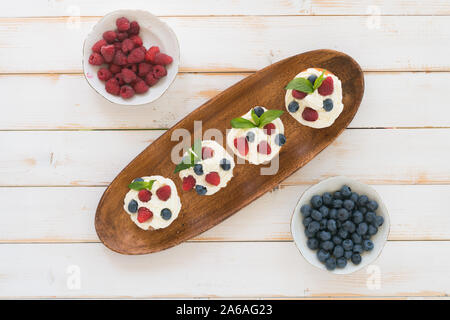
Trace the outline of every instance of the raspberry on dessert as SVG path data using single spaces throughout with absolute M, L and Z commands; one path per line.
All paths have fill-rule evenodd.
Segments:
M 202 147 L 202 158 L 203 160 L 211 158 L 214 156 L 214 150 L 212 148 L 208 147 Z
M 155 65 L 153 68 L 152 72 L 154 77 L 158 79 L 159 79 L 167 75 L 167 71 L 164 66 L 160 65 Z
M 206 182 L 215 186 L 219 185 L 220 183 L 220 175 L 216 172 L 209 172 L 205 177 Z
M 144 62 L 140 62 L 138 66 L 138 75 L 141 77 L 145 77 L 148 73 L 152 71 L 152 65 L 148 63 Z
M 120 89 L 120 96 L 124 99 L 128 99 L 133 97 L 135 93 L 134 89 L 131 86 L 127 85 L 123 85 Z
M 159 65 L 163 65 L 164 66 L 172 63 L 173 61 L 172 57 L 163 53 L 157 53 L 154 58 L 155 64 Z
M 163 201 L 166 201 L 170 198 L 171 194 L 171 189 L 169 185 L 165 185 L 161 187 L 156 191 L 156 193 L 159 199 Z
M 112 74 L 111 71 L 106 68 L 102 68 L 98 70 L 97 74 L 98 78 L 102 81 L 107 81 L 112 78 Z
M 234 146 L 238 151 L 241 155 L 245 156 L 248 154 L 249 150 L 249 146 L 246 138 L 244 137 L 234 138 Z
M 125 17 L 121 17 L 116 20 L 116 25 L 118 30 L 122 32 L 126 31 L 130 29 L 130 24 L 129 20 Z
M 153 46 L 149 48 L 145 55 L 145 59 L 148 63 L 149 62 L 153 64 L 157 64 L 154 61 L 156 54 L 160 52 L 159 47 L 157 46 Z
M 139 200 L 143 202 L 147 202 L 151 199 L 152 195 L 152 194 L 149 190 L 145 189 L 138 191 L 138 196 Z
M 106 82 L 105 87 L 106 91 L 111 94 L 118 96 L 120 93 L 120 87 L 119 83 L 116 78 L 111 78 Z
M 135 47 L 135 42 L 130 39 L 124 39 L 122 43 L 122 50 L 125 54 L 126 53 L 130 51 Z
M 132 50 L 129 54 L 127 59 L 128 63 L 139 63 L 144 61 L 145 55 L 144 50 L 140 49 L 143 47 L 139 47 Z
M 138 222 L 142 223 L 152 218 L 153 217 L 153 213 L 148 208 L 142 207 L 138 209 L 138 213 L 137 218 Z
M 91 54 L 89 58 L 89 64 L 94 65 L 100 65 L 104 63 L 104 58 L 99 54 L 94 52 L 94 53 Z
M 140 27 L 137 21 L 132 21 L 130 24 L 129 31 L 128 29 L 128 34 L 132 35 L 136 35 L 139 34 L 140 28 Z
M 127 64 L 127 57 L 121 50 L 117 50 L 114 57 L 113 62 L 113 63 L 117 65 L 122 66 Z
M 195 178 L 191 175 L 188 176 L 183 178 L 182 184 L 182 188 L 184 191 L 188 191 L 192 189 L 195 186 L 196 182 Z
M 302 99 L 307 96 L 307 93 L 306 93 L 293 89 L 292 92 L 292 96 L 297 99 Z
M 147 85 L 145 81 L 139 78 L 138 78 L 134 84 L 133 87 L 136 93 L 141 94 L 147 92 L 149 90 L 149 86 Z
M 92 51 L 96 53 L 100 53 L 101 47 L 107 44 L 107 42 L 103 39 L 102 39 L 98 41 L 92 46 Z
M 127 68 L 123 68 L 121 72 L 121 73 L 123 77 L 124 82 L 128 84 L 136 80 L 136 74 L 131 70 Z
M 126 32 L 117 32 L 119 31 L 116 32 L 118 41 L 121 42 L 128 38 L 128 33 Z
M 267 141 L 262 141 L 258 144 L 257 149 L 257 150 L 259 153 L 268 155 L 271 154 L 271 148 Z
M 322 83 L 320 87 L 318 89 L 319 94 L 323 96 L 331 95 L 333 93 L 334 89 L 334 85 L 333 80 L 331 76 L 328 76 Z
M 262 128 L 264 129 L 266 134 L 269 135 L 270 135 L 274 132 L 276 128 L 274 124 L 273 123 L 269 123 L 267 124 Z
M 106 42 L 111 44 L 112 43 L 117 39 L 117 35 L 115 31 L 110 30 L 103 33 L 103 38 Z
M 309 121 L 316 121 L 318 118 L 318 112 L 312 108 L 306 107 L 302 113 L 302 116 L 304 120 Z
M 113 61 L 115 54 L 115 49 L 114 45 L 106 45 L 101 48 L 101 54 L 103 57 L 105 61 L 105 62 L 110 63 Z
M 114 64 L 110 64 L 109 69 L 113 75 L 114 74 L 120 73 L 122 68 L 119 66 Z
M 150 86 L 150 87 L 156 84 L 159 80 L 159 79 L 154 77 L 153 73 L 149 73 L 145 76 L 145 80 L 148 86 Z
M 137 35 L 132 35 L 129 39 L 133 41 L 134 42 L 136 47 L 140 47 L 143 46 L 143 42 L 141 38 Z

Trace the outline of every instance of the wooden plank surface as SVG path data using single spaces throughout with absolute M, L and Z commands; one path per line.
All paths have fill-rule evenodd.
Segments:
M 0 297 L 148 297 L 249 297 L 287 297 L 370 296 L 445 296 L 449 294 L 450 280 L 447 273 L 450 266 L 450 242 L 420 242 L 388 242 L 379 258 L 370 269 L 363 269 L 351 275 L 334 275 L 315 268 L 304 260 L 292 242 L 187 243 L 156 254 L 140 256 L 125 256 L 114 253 L 99 244 L 0 244 L 0 255 L 8 259 L 0 259 Z M 77 275 L 80 281 L 77 289 Z
M 297 16 L 275 17 L 237 16 L 235 17 L 171 17 L 163 18 L 174 30 L 178 37 L 181 49 L 181 71 L 255 71 L 288 56 L 311 50 L 327 48 L 345 52 L 357 60 L 365 71 L 450 71 L 450 47 L 441 45 L 450 39 L 450 18 L 443 16 L 384 16 L 377 27 L 370 24 L 365 16 Z M 98 19 L 84 17 L 75 22 L 69 18 L 0 18 L 0 60 L 9 62 L 1 64 L 0 73 L 54 73 L 81 72 L 81 52 L 84 38 Z M 297 42 L 299 30 L 308 35 Z
M 53 75 L 47 74 L 25 75 L 0 75 L 0 86 L 3 90 L 3 103 L 10 110 L 0 117 L 0 130 L 91 129 L 152 129 L 169 128 L 206 101 L 248 75 L 227 73 L 207 74 L 179 74 L 173 85 L 162 98 L 146 106 L 126 107 L 116 105 L 104 99 L 88 86 L 82 75 Z M 444 101 L 450 101 L 450 92 L 447 88 L 450 78 L 450 72 L 416 73 L 367 72 L 365 76 L 366 86 L 364 98 L 355 118 L 349 128 L 380 127 L 450 127 L 450 109 Z M 32 91 L 28 94 L 18 94 L 25 87 Z M 35 102 L 37 94 L 39 97 L 38 105 L 31 107 Z M 389 84 L 389 90 L 385 90 L 387 84 Z
M 0 211 L 4 217 L 3 222 L 0 226 L 0 242 L 6 243 L 19 242 L 23 243 L 34 242 L 99 242 L 93 223 L 97 205 L 105 187 L 18 187 L 16 188 L 0 188 Z M 450 240 L 450 209 L 444 200 L 450 193 L 450 185 L 373 185 L 380 194 L 390 212 L 391 224 L 390 240 Z M 195 241 L 289 241 L 293 239 L 290 233 L 290 219 L 298 199 L 309 185 L 282 186 L 265 195 L 215 227 L 193 239 Z M 17 217 L 12 220 L 5 217 Z

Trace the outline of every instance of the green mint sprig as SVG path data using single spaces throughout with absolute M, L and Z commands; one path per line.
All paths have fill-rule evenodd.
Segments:
M 319 88 L 324 80 L 324 76 L 325 72 L 323 71 L 319 77 L 317 77 L 313 85 L 308 79 L 300 77 L 292 79 L 285 88 L 286 90 L 291 89 L 303 92 L 308 94 L 312 93 L 318 88 Z
M 200 156 L 202 151 L 201 141 L 200 139 L 196 139 L 192 148 L 188 150 L 189 155 L 183 158 L 182 162 L 178 164 L 175 168 L 174 173 L 177 173 L 183 170 L 193 167 L 197 162 L 201 160 Z
M 281 110 L 268 110 L 263 113 L 260 118 L 255 112 L 253 108 L 251 112 L 252 121 L 241 117 L 232 119 L 231 124 L 232 128 L 248 129 L 249 128 L 263 128 L 267 124 L 273 121 L 281 116 L 285 112 Z
M 151 190 L 152 187 L 155 180 L 151 180 L 149 181 L 135 181 L 130 184 L 129 183 L 129 188 L 133 190 L 139 191 L 145 189 Z

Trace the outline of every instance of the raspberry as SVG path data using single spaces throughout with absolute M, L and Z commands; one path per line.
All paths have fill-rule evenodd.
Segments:
M 115 74 L 114 78 L 118 81 L 119 86 L 123 86 L 125 83 L 122 72 Z
M 152 194 L 149 190 L 145 189 L 143 189 L 139 191 L 138 196 L 139 200 L 143 202 L 147 202 L 151 199 L 152 195 Z
M 202 158 L 203 160 L 211 158 L 214 156 L 214 150 L 208 147 L 202 147 Z
M 152 72 L 152 65 L 148 63 L 144 62 L 141 62 L 138 66 L 138 74 L 140 77 L 144 77 L 150 72 Z
M 129 27 L 128 33 L 131 35 L 135 35 L 139 34 L 140 28 L 140 26 L 137 21 L 132 21 L 130 24 L 130 29 Z
M 137 35 L 132 35 L 129 39 L 133 41 L 134 42 L 136 47 L 141 47 L 143 45 L 143 41 L 142 41 L 141 37 L 140 37 Z
M 132 70 L 125 68 L 123 68 L 121 72 L 121 73 L 123 77 L 124 82 L 128 84 L 136 80 L 136 75 Z
M 323 96 L 331 95 L 333 93 L 334 89 L 334 85 L 332 77 L 328 76 L 322 83 L 320 87 L 318 89 L 319 94 L 320 94 Z
M 153 217 L 153 213 L 148 208 L 142 207 L 138 209 L 138 213 L 137 218 L 138 222 L 142 223 L 148 220 Z
M 127 59 L 128 63 L 139 63 L 144 61 L 145 55 L 144 51 L 141 48 L 143 47 L 139 47 L 132 50 L 129 54 Z
M 123 17 L 116 19 L 116 25 L 118 30 L 121 31 L 121 32 L 126 31 L 130 28 L 130 24 L 128 19 L 124 17 Z
M 122 50 L 125 54 L 126 53 L 130 51 L 134 48 L 135 44 L 131 39 L 124 39 L 122 43 Z
M 108 43 L 113 43 L 117 38 L 117 33 L 111 30 L 103 33 L 103 39 Z
M 148 86 L 150 87 L 156 84 L 159 80 L 160 79 L 155 78 L 153 74 L 154 73 L 148 73 L 145 78 L 145 80 Z
M 216 172 L 209 172 L 205 177 L 206 182 L 215 186 L 219 185 L 220 183 L 220 177 L 218 173 Z
M 127 64 L 127 57 L 121 50 L 117 50 L 114 57 L 113 62 L 114 64 L 122 66 Z
M 110 64 L 109 69 L 113 75 L 114 74 L 120 73 L 122 68 L 118 65 L 112 64 Z
M 182 188 L 184 191 L 188 191 L 192 189 L 195 186 L 196 182 L 195 178 L 191 175 L 188 176 L 183 178 L 182 184 Z
M 170 186 L 166 185 L 165 185 L 161 187 L 155 192 L 160 200 L 165 201 L 169 199 L 171 195 L 171 190 Z
M 105 61 L 105 62 L 110 63 L 113 61 L 115 53 L 115 50 L 114 45 L 106 45 L 101 48 L 101 53 Z
M 122 43 L 120 42 L 114 42 L 113 44 L 116 50 L 122 50 Z
M 164 65 L 164 66 L 172 63 L 173 61 L 172 57 L 163 53 L 157 53 L 154 58 L 155 64 L 160 65 Z
M 130 86 L 126 85 L 123 85 L 120 89 L 120 96 L 124 99 L 128 99 L 133 97 L 135 93 L 134 89 Z
M 312 108 L 306 107 L 302 113 L 302 116 L 304 120 L 309 121 L 316 121 L 318 118 L 318 112 Z
M 158 79 L 159 79 L 167 75 L 167 71 L 164 66 L 160 65 L 155 65 L 153 68 L 152 72 L 154 77 Z
M 117 34 L 117 39 L 121 42 L 128 38 L 128 33 L 126 32 L 116 32 Z
M 267 141 L 262 141 L 258 144 L 257 149 L 257 151 L 262 154 L 266 154 L 267 155 L 271 153 L 271 148 Z
M 111 94 L 118 96 L 120 93 L 120 89 L 119 82 L 114 78 L 112 78 L 108 80 L 105 85 L 106 91 Z
M 248 154 L 249 150 L 249 146 L 246 138 L 244 137 L 234 138 L 234 145 L 235 147 L 241 155 L 245 156 Z
M 275 125 L 272 123 L 268 123 L 270 124 L 267 124 L 262 128 L 266 131 L 264 132 L 268 135 L 271 135 L 275 129 Z
M 112 74 L 111 71 L 106 68 L 102 68 L 98 70 L 97 75 L 99 79 L 103 81 L 107 81 L 112 78 Z
M 154 61 L 156 54 L 160 52 L 159 47 L 155 46 L 151 46 L 153 47 L 150 47 L 148 51 L 147 51 L 145 56 L 145 60 L 152 63 L 153 64 L 157 64 Z
M 306 97 L 307 93 L 306 93 L 293 89 L 292 92 L 292 96 L 297 99 L 304 99 L 302 98 Z
M 89 64 L 94 65 L 100 65 L 104 63 L 104 61 L 103 57 L 99 54 L 94 52 L 94 54 L 93 52 L 89 58 Z
M 107 42 L 103 39 L 102 39 L 98 41 L 92 46 L 92 51 L 96 53 L 100 53 L 101 47 L 107 44 Z
M 149 86 L 146 83 L 146 82 L 139 78 L 137 79 L 133 86 L 133 87 L 136 93 L 140 94 L 143 93 L 147 92 L 149 90 Z

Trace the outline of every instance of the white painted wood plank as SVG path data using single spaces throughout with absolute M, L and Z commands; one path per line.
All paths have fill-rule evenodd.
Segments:
M 1 115 L 0 122 L 0 130 L 67 129 L 148 129 L 169 128 L 209 99 L 245 77 L 247 74 L 206 74 L 180 74 L 168 92 L 155 102 L 144 106 L 125 107 L 113 104 L 99 96 L 85 81 L 82 75 L 0 75 L 0 86 L 3 90 L 2 100 L 4 105 L 8 107 L 8 112 Z M 366 86 L 364 99 L 354 121 L 350 124 L 350 128 L 374 127 L 450 127 L 450 109 L 444 101 L 450 101 L 450 92 L 447 88 L 450 81 L 450 73 L 445 72 L 431 73 L 401 73 L 367 72 L 365 76 Z M 30 94 L 16 94 L 25 88 L 30 90 Z M 36 107 L 36 96 L 39 96 L 39 103 Z M 388 83 L 390 90 L 385 90 Z
M 159 253 L 141 256 L 125 256 L 114 253 L 100 244 L 0 244 L 0 255 L 8 258 L 0 260 L 0 297 L 188 297 L 291 297 L 354 296 L 364 295 L 377 296 L 444 296 L 450 294 L 450 278 L 448 272 L 450 265 L 450 242 L 428 242 L 388 242 L 381 255 L 374 265 L 380 276 L 380 287 L 373 286 L 373 275 L 364 269 L 350 275 L 334 275 L 315 268 L 303 259 L 292 242 L 281 242 L 187 243 Z M 80 289 L 69 289 L 76 274 L 80 275 Z
M 364 70 L 376 70 L 441 71 L 450 70 L 450 47 L 441 45 L 450 39 L 450 19 L 444 16 L 386 16 L 381 19 L 378 28 L 372 26 L 365 16 L 310 16 L 264 17 L 239 16 L 235 17 L 173 17 L 163 18 L 174 30 L 178 37 L 181 49 L 181 71 L 250 71 L 257 70 L 283 58 L 309 50 L 325 48 L 335 49 L 349 54 L 359 62 Z M 81 72 L 81 50 L 84 38 L 98 18 L 81 18 L 78 22 L 68 18 L 2 18 L 0 22 L 0 60 L 9 62 L 1 64 L 0 73 L 14 73 Z M 308 36 L 299 40 L 299 30 Z
M 123 167 L 164 131 L 139 131 L 0 131 L 0 186 L 49 186 L 72 185 L 97 186 L 107 185 Z M 449 164 L 450 160 L 450 129 L 381 129 L 377 130 L 355 129 L 348 129 L 333 143 L 304 167 L 285 180 L 285 184 L 311 184 L 329 176 L 344 175 L 370 183 L 377 184 L 450 184 Z
M 94 227 L 94 219 L 96 207 L 105 187 L 40 187 L 8 188 L 0 188 L 0 213 L 2 220 L 0 227 L 0 242 L 99 242 Z M 390 240 L 450 240 L 450 210 L 445 200 L 450 192 L 450 185 L 374 185 L 375 189 L 380 193 L 391 215 L 391 225 Z M 290 221 L 293 210 L 299 197 L 308 186 L 303 185 L 283 186 L 265 195 L 215 227 L 193 239 L 195 241 L 283 241 L 292 240 L 290 232 Z
M 128 0 L 126 8 L 147 10 L 157 15 L 208 15 L 305 15 L 309 14 L 318 15 L 361 15 L 379 12 L 384 15 L 441 15 L 450 14 L 450 6 L 447 0 L 429 0 L 425 2 L 417 0 L 380 0 L 376 1 L 346 0 L 331 0 L 327 1 L 313 0 L 260 0 L 256 1 L 246 0 L 230 1 L 208 0 L 185 1 L 181 0 Z M 8 3 L 4 2 L 0 4 L 0 11 L 4 17 L 66 16 L 100 16 L 123 7 L 118 0 L 99 0 L 95 1 L 83 0 L 66 0 L 62 1 L 50 0 L 22 0 Z M 376 5 L 376 8 L 369 7 Z

